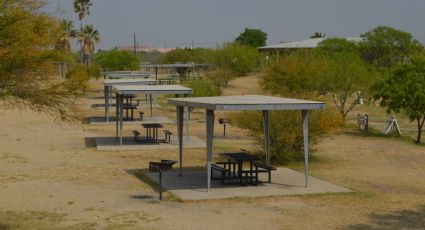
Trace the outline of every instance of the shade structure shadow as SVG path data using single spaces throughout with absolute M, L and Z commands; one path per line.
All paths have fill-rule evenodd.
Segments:
M 145 115 L 143 119 L 144 120 L 141 120 L 138 114 L 135 114 L 133 120 L 123 120 L 123 124 L 141 124 L 139 125 L 146 124 L 154 123 L 165 124 L 172 124 L 175 122 L 165 116 L 153 116 Z M 94 117 L 87 117 L 83 119 L 88 120 L 88 123 L 92 125 L 115 125 L 116 120 L 115 116 L 111 116 L 109 117 L 109 121 L 107 123 L 106 117 L 103 117 L 98 116 Z
M 201 170 L 189 170 L 185 169 L 182 176 L 178 176 L 178 171 L 163 172 L 163 188 L 183 200 L 225 199 L 239 197 L 256 197 L 279 196 L 288 195 L 328 193 L 351 192 L 351 190 L 345 188 L 313 177 L 309 178 L 310 182 L 309 187 L 305 187 L 304 174 L 287 168 L 279 168 L 272 173 L 272 183 L 262 183 L 256 186 L 252 185 L 244 186 L 238 184 L 228 185 L 222 185 L 220 180 L 212 180 L 211 188 L 209 192 L 207 190 L 207 173 L 205 169 Z M 157 173 L 151 172 L 145 172 L 146 177 L 154 183 L 158 184 L 158 177 Z M 260 174 L 259 180 L 263 181 L 267 181 L 267 174 Z
M 124 150 L 143 150 L 174 149 L 178 149 L 178 141 L 176 137 L 171 137 L 171 141 L 168 143 L 161 142 L 159 143 L 143 140 L 143 136 L 140 141 L 135 141 L 134 137 L 124 136 L 122 141 L 122 145 L 120 145 L 119 138 L 113 137 L 94 137 L 96 144 L 96 148 L 99 150 L 109 151 Z M 184 138 L 184 144 L 185 148 L 204 148 L 206 145 L 205 141 L 195 136 L 189 136 L 189 139 Z M 161 137 L 159 138 L 163 139 L 166 137 Z

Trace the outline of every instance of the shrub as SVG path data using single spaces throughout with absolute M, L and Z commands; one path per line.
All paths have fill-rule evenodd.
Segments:
M 64 83 L 65 86 L 68 90 L 70 92 L 77 95 L 79 94 L 83 94 L 84 96 L 85 92 L 89 89 L 89 86 L 88 81 L 89 81 L 91 77 L 95 77 L 99 76 L 100 70 L 99 72 L 99 67 L 94 65 L 88 66 L 87 66 L 83 64 L 78 64 L 72 68 L 66 75 L 66 79 Z
M 273 164 L 286 164 L 295 161 L 301 161 L 304 159 L 303 150 L 303 142 L 301 116 L 301 111 L 272 111 L 270 114 L 270 156 Z M 342 120 L 338 114 L 332 111 L 327 110 L 323 111 L 313 111 L 309 112 L 309 141 L 315 141 L 322 136 L 341 124 Z M 229 119 L 231 123 L 239 127 L 248 129 L 251 136 L 264 147 L 263 117 L 261 112 L 242 112 L 230 115 Z
M 197 97 L 202 97 L 215 96 L 219 95 L 219 93 L 212 83 L 204 80 L 196 80 L 186 83 L 186 86 L 193 89 L 193 94 L 190 96 Z

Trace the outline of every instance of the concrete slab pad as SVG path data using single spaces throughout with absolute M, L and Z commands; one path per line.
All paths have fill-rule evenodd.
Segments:
M 138 113 L 135 120 L 131 120 L 123 121 L 123 124 L 150 124 L 154 123 L 165 124 L 171 124 L 176 123 L 173 121 L 165 116 L 155 116 L 151 117 L 145 113 L 145 115 L 143 121 L 138 119 Z M 115 125 L 115 117 L 109 117 L 109 122 L 106 122 L 106 118 L 104 117 L 90 117 L 89 120 L 89 124 L 94 125 Z
M 138 142 L 134 141 L 133 137 L 123 137 L 123 145 L 119 145 L 119 139 L 115 137 L 95 137 L 96 146 L 98 150 L 108 151 L 127 150 L 137 150 L 170 149 L 178 149 L 178 142 L 177 137 L 171 137 L 171 143 L 160 143 Z M 194 136 L 190 136 L 188 141 L 185 136 L 183 144 L 184 148 L 205 148 L 206 142 L 198 137 Z
M 206 170 L 198 170 L 184 171 L 182 177 L 179 177 L 177 171 L 168 171 L 163 173 L 163 188 L 169 192 L 184 200 L 195 200 L 218 199 L 222 199 L 240 197 L 263 197 L 272 196 L 295 195 L 307 194 L 334 193 L 351 192 L 351 190 L 310 176 L 309 178 L 310 186 L 305 188 L 304 174 L 298 172 L 287 168 L 280 168 L 272 172 L 272 183 L 263 183 L 256 186 L 250 185 L 246 186 L 236 185 L 221 185 L 220 180 L 213 180 L 210 191 L 206 191 L 207 181 L 207 174 Z M 149 179 L 158 184 L 158 174 L 154 172 L 150 172 L 145 174 Z M 260 180 L 267 181 L 267 174 L 260 174 Z
M 101 103 L 95 103 L 97 104 L 93 104 L 92 103 L 91 108 L 100 108 L 104 109 L 105 108 L 105 104 Z M 148 104 L 140 104 L 139 103 L 138 108 L 143 109 L 150 109 L 150 105 Z M 153 108 L 155 109 L 162 108 L 162 106 L 158 104 L 153 104 L 152 107 Z M 112 103 L 110 109 L 111 111 L 115 111 L 116 104 L 114 103 Z

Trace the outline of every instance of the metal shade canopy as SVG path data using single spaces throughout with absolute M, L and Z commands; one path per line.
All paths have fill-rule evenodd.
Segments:
M 192 93 L 192 89 L 183 86 L 177 85 L 114 85 L 113 88 L 115 89 L 116 93 L 116 136 L 120 141 L 120 145 L 122 145 L 123 116 L 124 99 L 124 95 L 133 94 L 135 95 L 140 94 L 150 94 L 148 95 L 157 94 L 175 94 L 176 96 L 181 95 L 187 95 Z M 151 103 L 151 112 L 152 110 L 152 101 Z
M 105 116 L 107 124 L 109 121 L 109 107 L 111 107 L 110 99 L 112 96 L 112 87 L 115 85 L 154 85 L 158 82 L 157 81 L 153 79 L 113 79 L 115 80 L 110 79 L 108 80 L 104 80 L 104 89 L 105 109 Z
M 177 98 L 169 99 L 167 103 L 176 105 L 177 109 L 179 149 L 179 157 L 180 175 L 182 175 L 183 145 L 182 137 L 183 135 L 183 117 L 184 107 L 193 108 L 202 108 L 206 110 L 206 115 L 207 159 L 207 190 L 209 191 L 211 184 L 212 147 L 213 146 L 214 126 L 214 111 L 216 110 L 220 111 L 251 110 L 263 111 L 263 120 L 265 139 L 266 164 L 270 164 L 270 155 L 269 151 L 270 147 L 269 126 L 270 126 L 269 117 L 269 111 L 278 110 L 302 110 L 303 135 L 305 172 L 305 185 L 308 186 L 308 110 L 314 110 L 325 109 L 326 105 L 322 102 L 311 101 L 287 98 L 257 95 L 242 95 L 240 96 L 228 96 L 208 97 L 186 98 Z

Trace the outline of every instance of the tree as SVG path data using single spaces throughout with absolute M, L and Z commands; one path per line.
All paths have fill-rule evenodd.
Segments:
M 213 58 L 212 63 L 216 68 L 229 70 L 226 72 L 232 72 L 238 76 L 241 76 L 246 74 L 255 68 L 260 57 L 259 52 L 255 48 L 248 46 L 237 44 L 228 43 L 230 44 L 225 44 L 225 46 L 221 49 L 216 50 L 215 54 Z
M 353 94 L 360 91 L 363 93 L 367 92 L 368 87 L 374 79 L 375 74 L 363 60 L 358 56 L 352 53 L 346 52 L 327 52 L 319 49 L 312 52 L 304 51 L 300 51 L 290 55 L 269 65 L 265 75 L 261 82 L 263 89 L 272 93 L 284 96 L 294 96 L 300 98 L 313 98 L 318 95 L 322 95 L 329 96 L 332 100 L 337 108 L 342 118 L 345 119 L 348 114 L 359 102 L 359 98 L 352 99 Z
M 425 122 L 425 57 L 416 57 L 412 59 L 411 63 L 401 64 L 389 75 L 385 77 L 373 86 L 374 94 L 374 99 L 381 99 L 380 105 L 387 108 L 388 113 L 394 112 L 397 113 L 404 112 L 409 117 L 411 121 L 416 121 L 418 130 L 416 141 L 416 143 L 420 143 L 421 141 L 422 130 Z
M 235 40 L 235 42 L 239 43 L 239 44 L 251 46 L 255 48 L 256 48 L 267 45 L 266 44 L 267 38 L 267 33 L 264 32 L 259 29 L 253 29 L 245 28 L 244 32 L 241 33 Z
M 62 119 L 67 119 L 71 117 L 74 104 L 74 94 L 67 92 L 66 87 L 52 76 L 56 68 L 54 64 L 63 60 L 61 52 L 52 49 L 63 33 L 60 25 L 60 21 L 41 11 L 42 1 L 21 0 L 15 1 L 10 1 L 0 0 L 0 48 L 0 99 L 6 104 L 19 108 L 27 106 L 35 111 L 42 112 L 53 115 L 57 115 Z
M 62 52 L 65 57 L 68 56 L 71 50 L 70 41 L 71 39 L 76 37 L 77 33 L 77 31 L 73 28 L 73 24 L 72 21 L 64 20 L 62 20 L 61 24 L 61 28 L 62 32 L 61 37 L 57 40 L 55 45 L 55 49 L 60 51 L 61 52 Z M 66 64 L 63 60 L 60 64 L 62 77 L 64 77 L 65 67 Z
M 86 64 L 87 65 L 89 65 L 91 61 L 91 56 L 95 51 L 95 43 L 98 43 L 100 40 L 99 33 L 98 31 L 94 29 L 93 25 L 87 25 L 79 32 L 78 37 L 78 43 L 82 44 L 81 46 L 82 62 Z
M 401 31 L 390 27 L 380 26 L 370 31 L 360 35 L 365 40 L 361 43 L 362 45 L 362 54 L 365 59 L 369 62 L 375 64 L 376 66 L 383 67 L 390 69 L 391 65 L 394 63 L 398 63 L 407 61 L 421 49 L 421 45 L 418 41 L 414 39 L 410 33 Z
M 139 60 L 134 55 L 127 51 L 123 50 L 113 49 L 114 50 L 106 51 L 100 51 L 96 54 L 94 58 L 94 62 L 99 65 L 106 71 L 111 71 L 130 70 L 134 70 L 139 68 Z
M 314 32 L 314 34 L 310 36 L 311 39 L 318 38 L 322 38 L 326 37 L 326 34 L 324 34 L 320 32 Z
M 356 54 L 356 55 L 360 55 L 360 47 L 358 43 L 351 41 L 346 40 L 348 39 L 340 38 L 327 38 L 319 43 L 317 47 L 319 51 L 320 50 L 327 53 L 335 53 L 346 52 Z
M 92 5 L 93 4 L 89 1 L 91 0 L 74 0 L 74 11 L 78 16 L 78 18 L 80 22 L 80 29 L 84 28 L 83 27 L 83 21 L 85 17 L 85 16 L 90 15 L 90 8 Z

